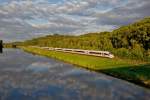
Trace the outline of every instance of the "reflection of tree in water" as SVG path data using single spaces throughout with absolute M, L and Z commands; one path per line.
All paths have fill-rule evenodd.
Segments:
M 0 53 L 4 52 L 3 51 L 2 48 L 3 50 L 3 42 L 4 41 L 0 40 Z
M 12 46 L 12 48 L 16 48 L 17 47 L 14 43 Z

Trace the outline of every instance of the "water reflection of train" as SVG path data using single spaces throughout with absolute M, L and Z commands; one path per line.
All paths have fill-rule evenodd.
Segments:
M 61 48 L 45 47 L 41 47 L 41 48 L 49 50 L 52 50 L 65 52 L 74 53 L 81 54 L 94 56 L 105 57 L 110 58 L 114 58 L 114 55 L 111 53 L 107 51 L 101 51 L 89 50 L 75 49 Z

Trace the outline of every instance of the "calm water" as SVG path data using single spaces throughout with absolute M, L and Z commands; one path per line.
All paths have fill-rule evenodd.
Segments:
M 149 100 L 150 96 L 150 90 L 140 87 L 122 80 L 117 79 L 106 75 L 94 72 L 91 72 L 87 70 L 76 67 L 73 65 L 52 59 L 50 59 L 43 57 L 26 53 L 20 50 L 14 49 L 5 49 L 3 54 L 0 54 L 0 100 L 121 100 L 119 99 L 126 100 Z

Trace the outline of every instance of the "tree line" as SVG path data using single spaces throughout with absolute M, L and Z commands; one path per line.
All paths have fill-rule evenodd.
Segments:
M 120 57 L 122 57 L 134 59 L 140 59 L 144 60 L 146 59 L 150 59 L 150 17 L 148 17 L 144 19 L 136 22 L 132 24 L 126 25 L 128 26 L 123 26 L 111 32 L 104 32 L 90 33 L 78 36 L 62 35 L 57 34 L 45 36 L 46 37 L 34 38 L 36 39 L 29 40 L 22 42 L 15 42 L 13 43 L 5 44 L 7 47 L 16 45 L 19 46 L 27 46 L 31 45 L 46 46 L 52 47 L 69 48 L 85 49 L 96 50 L 106 50 L 111 52 Z

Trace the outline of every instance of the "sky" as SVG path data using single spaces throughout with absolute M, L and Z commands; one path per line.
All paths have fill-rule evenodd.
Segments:
M 150 0 L 0 0 L 0 39 L 4 40 L 6 42 L 21 41 L 33 38 L 47 35 L 52 34 L 59 34 L 78 35 L 86 33 L 94 32 L 111 31 L 123 25 L 126 25 L 135 21 L 141 19 L 145 17 L 150 16 Z

